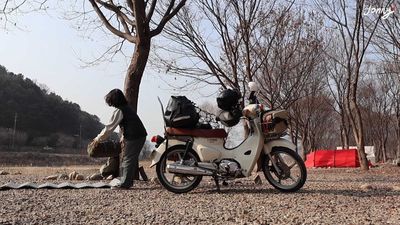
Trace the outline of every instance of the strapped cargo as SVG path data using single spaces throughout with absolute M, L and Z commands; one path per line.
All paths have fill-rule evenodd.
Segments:
M 280 137 L 284 135 L 288 127 L 288 120 L 289 116 L 287 111 L 285 110 L 271 110 L 273 111 L 268 111 L 263 114 L 262 117 L 262 130 L 266 138 L 275 138 Z

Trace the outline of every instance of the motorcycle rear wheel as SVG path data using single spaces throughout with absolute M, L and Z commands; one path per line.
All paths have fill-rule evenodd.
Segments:
M 307 178 L 307 173 L 306 168 L 304 162 L 298 154 L 292 150 L 284 147 L 280 147 L 278 148 L 274 148 L 271 153 L 271 157 L 275 160 L 279 171 L 276 170 L 272 163 L 270 158 L 266 155 L 263 160 L 262 169 L 266 179 L 272 186 L 280 191 L 285 192 L 294 192 L 300 189 L 304 184 Z
M 162 186 L 166 188 L 167 190 L 177 194 L 186 193 L 192 190 L 198 186 L 202 179 L 202 176 L 198 176 L 183 174 L 179 174 L 169 173 L 166 169 L 166 165 L 180 161 L 184 155 L 185 151 L 185 146 L 174 146 L 166 151 L 162 156 L 160 160 L 156 166 L 156 170 L 157 176 Z M 186 156 L 185 161 L 190 161 L 197 164 L 200 160 L 196 153 L 191 149 Z

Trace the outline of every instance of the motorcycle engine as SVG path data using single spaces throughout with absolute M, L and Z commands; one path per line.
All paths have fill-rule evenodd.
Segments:
M 230 160 L 222 160 L 219 165 L 219 170 L 221 173 L 222 174 L 236 177 L 237 176 L 241 174 L 241 170 L 239 165 L 237 162 Z

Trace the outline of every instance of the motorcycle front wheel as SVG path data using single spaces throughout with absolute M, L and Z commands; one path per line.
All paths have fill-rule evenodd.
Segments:
M 165 169 L 168 164 L 179 162 L 182 160 L 185 153 L 185 146 L 174 146 L 166 151 L 161 157 L 159 162 L 156 167 L 156 173 L 161 185 L 169 191 L 180 194 L 181 193 L 185 193 L 190 191 L 197 187 L 202 180 L 202 176 L 197 176 L 184 174 L 180 174 L 170 173 Z M 184 160 L 187 163 L 191 164 L 195 164 L 200 161 L 199 157 L 197 155 L 194 151 L 190 150 Z
M 280 147 L 278 148 L 274 148 L 271 153 L 271 159 L 269 156 L 265 155 L 263 162 L 262 167 L 263 172 L 268 182 L 274 187 L 279 190 L 283 192 L 294 192 L 300 189 L 304 184 L 307 178 L 307 173 L 306 168 L 304 162 L 298 154 L 292 150 L 284 147 Z M 274 167 L 272 161 L 276 162 Z

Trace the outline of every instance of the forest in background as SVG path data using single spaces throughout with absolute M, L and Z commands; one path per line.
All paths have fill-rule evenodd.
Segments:
M 31 149 L 36 147 L 37 150 L 53 151 L 58 152 L 58 149 L 69 149 L 68 152 L 75 148 L 77 152 L 99 133 L 103 126 L 98 117 L 81 110 L 79 104 L 64 100 L 58 95 L 48 89 L 45 85 L 37 83 L 21 74 L 15 74 L 9 71 L 4 67 L 0 65 L 0 142 L 1 150 L 18 150 L 23 151 L 28 148 Z

